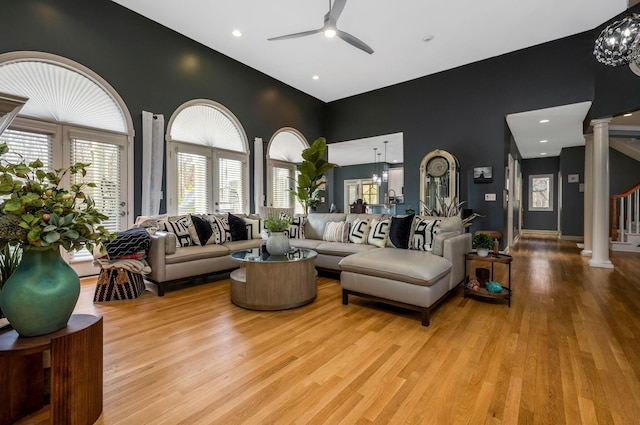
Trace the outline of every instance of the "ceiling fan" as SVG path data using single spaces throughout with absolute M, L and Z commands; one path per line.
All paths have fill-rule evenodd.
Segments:
M 337 22 L 345 6 L 347 0 L 334 0 L 333 7 L 331 5 L 331 0 L 329 0 L 330 11 L 324 16 L 324 26 L 318 29 L 295 33 L 271 38 L 268 39 L 269 41 L 282 40 L 303 37 L 323 32 L 325 36 L 330 38 L 337 35 L 339 38 L 357 48 L 360 49 L 369 54 L 375 51 L 365 43 L 354 36 L 337 28 Z

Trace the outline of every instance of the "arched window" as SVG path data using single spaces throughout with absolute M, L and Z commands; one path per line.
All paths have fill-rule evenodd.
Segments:
M 167 131 L 167 209 L 169 213 L 178 214 L 223 212 L 244 213 L 248 212 L 249 203 L 248 172 L 248 146 L 246 134 L 240 123 L 233 113 L 223 106 L 213 101 L 205 99 L 197 99 L 185 103 L 176 110 L 169 121 Z
M 133 200 L 133 126 L 129 112 L 122 99 L 108 83 L 90 69 L 68 59 L 54 55 L 40 52 L 13 52 L 0 55 L 0 92 L 29 98 L 12 124 L 0 137 L 0 141 L 7 143 L 11 152 L 19 153 L 29 161 L 38 158 L 50 168 L 61 168 L 76 162 L 92 163 L 85 177 L 75 176 L 78 180 L 82 179 L 97 183 L 98 187 L 86 189 L 93 198 L 98 208 L 110 218 L 103 224 L 111 231 L 124 230 L 132 224 L 134 218 L 129 215 Z M 80 275 L 96 273 L 90 263 L 92 256 L 84 249 L 72 255 L 71 263 Z
M 309 146 L 308 142 L 300 132 L 293 128 L 282 128 L 275 133 L 268 144 L 267 153 L 267 171 L 268 205 L 277 208 L 286 208 L 295 207 L 295 213 L 304 214 L 304 208 L 297 200 L 292 191 L 296 185 L 296 164 L 302 162 L 302 151 Z

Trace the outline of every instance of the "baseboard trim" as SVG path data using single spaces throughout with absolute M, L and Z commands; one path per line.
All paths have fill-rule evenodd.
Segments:
M 556 230 L 548 230 L 528 229 L 521 229 L 521 233 L 524 234 L 531 234 L 546 235 L 559 236 L 559 232 Z

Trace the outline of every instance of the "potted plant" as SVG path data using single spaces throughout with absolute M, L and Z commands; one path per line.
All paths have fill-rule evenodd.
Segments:
M 266 248 L 268 253 L 272 255 L 285 255 L 289 250 L 290 246 L 288 237 L 285 232 L 288 228 L 292 218 L 286 215 L 276 215 L 267 217 L 264 221 L 264 226 L 269 232 L 269 236 L 266 242 Z
M 308 214 L 310 206 L 317 206 L 320 202 L 318 197 L 320 189 L 319 188 L 323 183 L 322 178 L 326 172 L 339 165 L 330 163 L 324 159 L 326 148 L 326 138 L 320 137 L 314 141 L 310 147 L 303 150 L 302 153 L 303 161 L 296 166 L 299 173 L 297 177 L 297 187 L 295 193 L 297 199 L 304 207 L 305 214 Z
M 61 187 L 61 181 L 67 176 L 80 175 L 85 177 L 88 164 L 76 163 L 68 167 L 51 171 L 45 170 L 42 161 L 36 160 L 27 164 L 20 156 L 17 162 L 7 159 L 8 147 L 3 143 L 0 148 L 0 247 L 9 244 L 23 249 L 21 263 L 5 283 L 0 296 L 0 306 L 13 328 L 22 336 L 34 336 L 52 332 L 65 327 L 79 297 L 80 285 L 78 275 L 61 257 L 60 248 L 70 251 L 86 247 L 90 252 L 99 241 L 115 237 L 100 223 L 109 218 L 98 211 L 89 195 L 83 191 L 87 187 L 97 187 L 94 183 L 83 182 L 71 184 L 69 189 Z
M 6 243 L 0 251 L 0 294 L 5 283 L 18 266 L 20 263 L 22 255 L 22 250 L 21 246 L 17 245 L 12 246 Z M 0 318 L 4 318 L 4 314 L 0 307 Z M 0 228 L 2 225 L 2 216 L 0 216 Z
M 490 249 L 493 248 L 493 242 L 489 236 L 483 233 L 479 233 L 474 236 L 472 240 L 472 247 L 476 250 L 478 255 L 485 258 L 488 254 Z

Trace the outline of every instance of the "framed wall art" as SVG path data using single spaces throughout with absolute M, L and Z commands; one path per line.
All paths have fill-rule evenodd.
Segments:
M 483 167 L 474 167 L 474 183 L 478 184 L 485 183 L 492 183 L 492 167 L 488 166 Z

